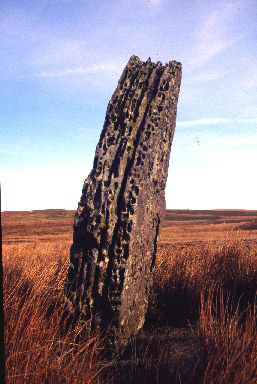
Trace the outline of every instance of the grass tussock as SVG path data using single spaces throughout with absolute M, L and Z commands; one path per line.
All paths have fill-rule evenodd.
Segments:
M 38 243 L 34 244 L 21 244 L 5 246 L 3 254 L 4 264 L 4 299 L 5 321 L 5 350 L 6 380 L 8 384 L 15 383 L 90 383 L 96 377 L 100 367 L 97 356 L 102 344 L 95 338 L 78 342 L 82 327 L 80 326 L 65 336 L 61 336 L 59 324 L 62 313 L 63 293 L 63 285 L 66 274 L 68 258 L 68 244 Z
M 150 308 L 147 319 L 150 324 L 157 322 L 164 324 L 179 326 L 198 320 L 199 312 L 201 291 L 215 286 L 224 290 L 224 294 L 235 302 L 240 302 L 240 311 L 243 311 L 249 304 L 255 302 L 257 274 L 257 246 L 238 239 L 232 239 L 220 243 L 198 244 L 194 244 L 182 246 L 172 246 L 164 245 L 160 247 L 154 278 L 154 286 L 150 302 Z
M 224 295 L 223 290 L 210 289 L 207 294 L 202 292 L 201 297 L 201 306 L 199 322 L 199 332 L 202 349 L 202 359 L 201 363 L 203 367 L 202 384 L 252 384 L 256 383 L 257 371 L 257 353 L 256 307 L 252 306 L 247 309 L 244 314 L 244 319 L 242 319 L 242 314 L 239 310 L 239 304 L 236 309 L 231 306 L 231 302 Z

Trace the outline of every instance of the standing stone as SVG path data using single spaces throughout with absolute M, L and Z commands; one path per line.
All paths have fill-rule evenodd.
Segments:
M 110 338 L 118 346 L 125 345 L 131 337 L 143 326 L 148 303 L 148 295 L 151 288 L 161 226 L 165 211 L 165 190 L 171 146 L 175 127 L 177 104 L 180 86 L 182 68 L 180 63 L 172 61 L 165 65 L 152 63 L 150 58 L 144 63 L 138 57 L 132 56 L 124 70 L 117 87 L 108 105 L 104 126 L 96 150 L 93 168 L 83 185 L 82 195 L 74 220 L 74 229 L 73 244 L 71 248 L 70 265 L 65 290 L 67 301 L 67 310 L 74 321 L 89 320 L 92 330 L 108 331 Z

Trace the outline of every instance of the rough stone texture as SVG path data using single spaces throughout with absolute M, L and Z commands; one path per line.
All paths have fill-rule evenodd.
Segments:
M 106 330 L 117 345 L 125 345 L 129 338 L 143 326 L 148 302 L 148 294 L 152 284 L 152 279 L 157 252 L 158 241 L 165 210 L 165 188 L 168 170 L 170 152 L 175 126 L 177 104 L 180 86 L 182 69 L 180 63 L 172 61 L 165 65 L 152 63 L 150 58 L 144 63 L 137 56 L 132 56 L 124 70 L 117 87 L 108 105 L 104 126 L 96 150 L 93 168 L 83 185 L 82 196 L 75 216 L 73 244 L 71 248 L 70 266 L 65 288 L 67 300 L 67 308 L 74 320 L 89 320 L 93 330 Z

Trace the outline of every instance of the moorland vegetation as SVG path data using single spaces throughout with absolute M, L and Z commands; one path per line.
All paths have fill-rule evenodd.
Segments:
M 3 244 L 6 380 L 8 384 L 45 383 L 153 383 L 254 384 L 256 379 L 256 292 L 257 270 L 257 211 L 167 211 L 165 224 L 162 231 L 152 290 L 145 325 L 133 341 L 125 354 L 109 359 L 104 356 L 104 337 L 93 337 L 86 339 L 81 337 L 84 325 L 80 324 L 66 334 L 62 334 L 60 326 L 64 300 L 63 288 L 69 262 L 69 250 L 72 239 L 72 211 L 49 210 L 29 212 L 6 212 L 2 213 L 3 229 Z

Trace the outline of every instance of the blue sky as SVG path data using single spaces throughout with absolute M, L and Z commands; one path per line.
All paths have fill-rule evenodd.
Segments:
M 83 181 L 91 170 L 96 146 L 103 126 L 107 104 L 116 87 L 119 77 L 130 56 L 134 54 L 145 60 L 150 56 L 153 61 L 167 62 L 174 59 L 183 62 L 183 75 L 177 117 L 177 125 L 171 152 L 169 175 L 166 190 L 167 208 L 209 209 L 222 208 L 257 209 L 256 189 L 257 145 L 257 0 L 94 0 L 9 0 L 1 1 L 0 24 L 0 154 L 1 166 L 2 210 L 25 210 L 55 208 L 76 209 L 80 198 Z

